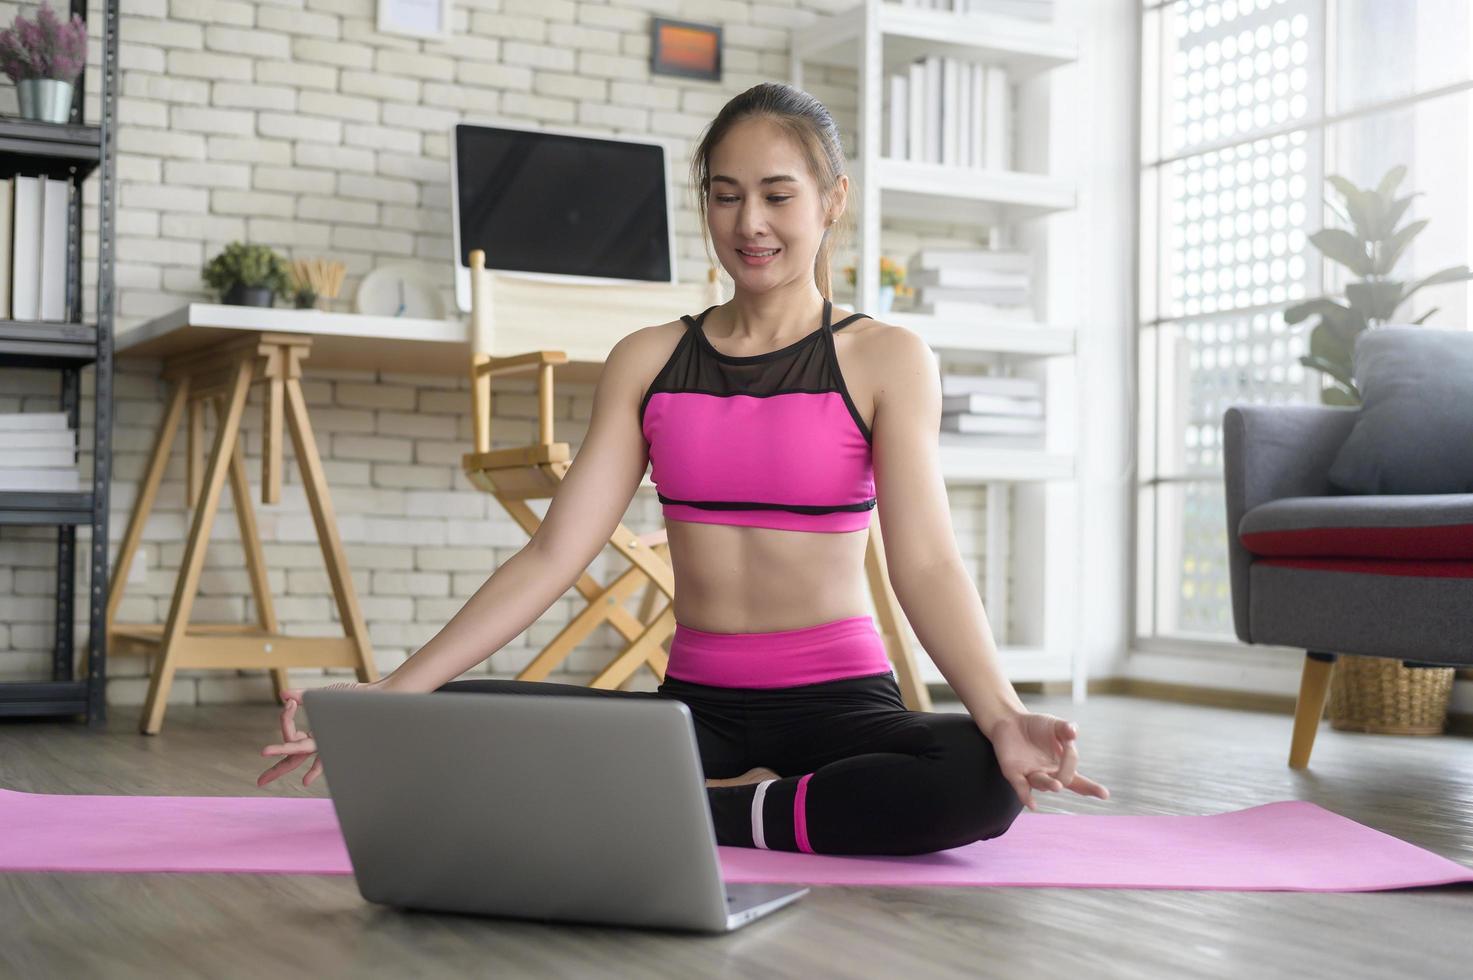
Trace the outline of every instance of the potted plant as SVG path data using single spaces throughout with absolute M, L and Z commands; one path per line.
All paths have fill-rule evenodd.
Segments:
M 1392 270 L 1410 242 L 1428 225 L 1427 218 L 1395 228 L 1416 193 L 1394 199 L 1393 191 L 1407 171 L 1404 165 L 1389 170 L 1376 188 L 1359 188 L 1338 174 L 1326 178 L 1345 199 L 1344 212 L 1327 202 L 1351 228 L 1325 228 L 1311 235 L 1310 240 L 1325 256 L 1364 278 L 1346 285 L 1344 302 L 1328 296 L 1301 302 L 1284 310 L 1285 323 L 1293 325 L 1313 316 L 1320 317 L 1309 336 L 1309 353 L 1300 357 L 1301 364 L 1326 374 L 1332 383 L 1321 389 L 1321 403 L 1356 407 L 1362 402 L 1353 375 L 1352 355 L 1357 337 L 1365 330 L 1397 320 L 1395 311 L 1425 286 L 1470 279 L 1469 267 L 1462 265 L 1446 268 L 1409 284 L 1392 278 Z M 1436 306 L 1411 323 L 1420 325 L 1437 310 Z
M 11 27 L 0 31 L 0 69 L 16 84 L 21 117 L 55 123 L 68 123 L 73 101 L 73 84 L 85 66 L 87 39 L 86 23 L 75 13 L 68 22 L 62 21 L 47 3 L 43 2 L 33 22 L 18 14 Z
M 299 265 L 294 263 L 288 270 L 288 288 L 287 292 L 293 306 L 298 309 L 314 309 L 318 298 L 318 293 L 311 283 L 310 279 L 304 276 Z
M 906 272 L 903 266 L 883 255 L 880 260 L 880 287 L 878 313 L 883 314 L 889 312 L 896 296 L 906 297 L 912 295 L 913 290 L 904 284 Z M 846 266 L 844 272 L 850 285 L 856 285 L 855 266 Z
M 226 246 L 224 250 L 209 261 L 202 270 L 202 279 L 220 294 L 222 303 L 253 306 L 272 306 L 275 294 L 288 292 L 290 287 L 285 260 L 269 246 L 248 244 L 236 241 Z

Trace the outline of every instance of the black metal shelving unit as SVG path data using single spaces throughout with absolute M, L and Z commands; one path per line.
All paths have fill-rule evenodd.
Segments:
M 81 372 L 89 363 L 95 370 L 93 472 L 90 492 L 56 493 L 0 491 L 0 524 L 57 526 L 57 562 L 54 651 L 51 681 L 0 683 L 0 716 L 81 715 L 94 730 L 105 723 L 106 636 L 105 616 L 108 582 L 108 492 L 111 470 L 115 138 L 118 77 L 119 0 L 106 0 L 103 7 L 100 119 L 96 126 L 85 123 L 86 72 L 76 80 L 69 123 L 59 124 L 0 118 L 0 178 L 23 174 L 70 181 L 66 322 L 0 320 L 0 366 L 59 371 L 59 402 L 74 430 L 79 426 Z M 95 170 L 99 175 L 97 323 L 82 323 L 81 282 L 82 184 Z M 85 602 L 89 612 L 88 676 L 78 679 L 75 665 L 73 627 L 76 603 Z M 91 528 L 89 594 L 74 596 L 77 526 Z M 71 0 L 70 12 L 87 19 L 87 0 Z

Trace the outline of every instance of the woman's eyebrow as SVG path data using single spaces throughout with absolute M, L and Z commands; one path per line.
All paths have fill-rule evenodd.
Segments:
M 779 182 L 797 182 L 795 177 L 788 175 L 775 175 L 762 178 L 760 184 L 767 184 Z M 711 183 L 722 182 L 739 185 L 739 181 L 732 177 L 724 175 L 713 175 L 710 179 Z

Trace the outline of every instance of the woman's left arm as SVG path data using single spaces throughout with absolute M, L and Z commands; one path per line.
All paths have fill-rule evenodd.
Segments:
M 890 581 L 902 607 L 923 646 L 985 735 L 997 724 L 1028 713 L 1003 670 L 982 601 L 958 551 L 939 456 L 941 397 L 939 361 L 920 335 L 902 327 L 887 326 L 865 332 L 872 341 L 865 359 L 884 368 L 871 373 L 878 379 L 872 437 L 878 511 Z

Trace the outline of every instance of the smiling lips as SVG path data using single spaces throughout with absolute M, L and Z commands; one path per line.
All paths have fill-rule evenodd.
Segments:
M 769 263 L 781 249 L 769 249 L 748 251 L 741 248 L 736 249 L 747 265 L 764 265 Z

